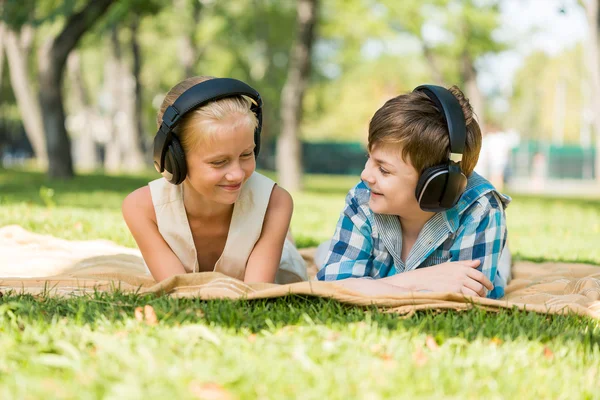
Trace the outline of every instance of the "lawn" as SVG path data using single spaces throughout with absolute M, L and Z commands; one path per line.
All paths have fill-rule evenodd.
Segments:
M 600 322 L 575 316 L 547 316 L 517 311 L 421 312 L 407 319 L 375 310 L 349 307 L 327 300 L 296 296 L 271 300 L 247 301 L 207 301 L 146 297 L 125 293 L 99 294 L 71 299 L 36 298 L 5 293 L 0 299 L 0 399 L 75 398 L 174 398 L 241 399 L 250 398 L 363 399 L 396 398 L 600 398 Z M 141 186 L 156 175 L 124 176 L 83 175 L 70 182 L 47 181 L 42 173 L 0 170 L 0 225 L 17 224 L 34 231 L 71 239 L 106 238 L 126 246 L 135 246 L 120 216 L 120 202 L 129 191 Z M 555 199 L 515 196 L 507 212 L 511 247 L 519 259 L 600 263 L 600 200 Z M 312 246 L 331 236 L 347 190 L 357 181 L 351 177 L 308 176 L 304 193 L 294 195 L 295 207 L 292 230 L 300 247 Z M 134 315 L 137 307 L 151 306 L 155 314 L 146 321 Z

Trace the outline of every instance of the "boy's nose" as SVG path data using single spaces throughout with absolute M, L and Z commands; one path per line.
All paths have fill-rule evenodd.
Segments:
M 370 172 L 368 165 L 365 165 L 365 166 L 360 176 L 363 181 L 370 183 L 374 183 L 373 180 L 373 176 Z

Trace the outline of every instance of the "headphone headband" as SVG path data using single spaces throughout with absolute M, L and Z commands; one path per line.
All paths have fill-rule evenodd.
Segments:
M 456 98 L 450 91 L 443 87 L 434 85 L 420 85 L 412 91 L 421 91 L 428 96 L 436 105 L 442 114 L 448 128 L 450 141 L 450 150 L 451 154 L 463 154 L 466 140 L 466 124 L 464 114 L 459 102 Z
M 466 135 L 466 124 L 464 114 L 457 98 L 448 89 L 435 85 L 420 85 L 412 91 L 421 91 L 432 100 L 441 113 L 448 130 L 450 142 L 450 153 L 448 161 L 442 164 L 423 169 L 419 178 L 415 192 L 416 197 L 422 210 L 432 212 L 438 212 L 450 209 L 456 204 L 466 187 L 467 179 L 461 169 L 460 162 L 465 149 Z
M 166 109 L 163 115 L 157 138 L 158 142 L 155 143 L 154 152 L 155 167 L 161 174 L 165 169 L 165 156 L 168 147 L 174 136 L 173 131 L 187 113 L 197 108 L 210 102 L 220 100 L 224 98 L 238 96 L 246 96 L 252 99 L 256 103 L 251 106 L 251 110 L 255 113 L 258 123 L 255 132 L 255 154 L 258 154 L 260 144 L 258 137 L 262 127 L 262 99 L 257 91 L 242 81 L 230 78 L 216 78 L 199 83 L 186 90 L 177 98 L 173 104 Z

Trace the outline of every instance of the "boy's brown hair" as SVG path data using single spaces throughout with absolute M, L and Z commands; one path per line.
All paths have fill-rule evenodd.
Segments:
M 386 102 L 373 116 L 369 125 L 368 148 L 371 152 L 376 145 L 399 145 L 402 149 L 401 157 L 405 162 L 409 161 L 420 174 L 428 167 L 444 163 L 449 159 L 450 150 L 448 129 L 441 111 L 429 97 L 423 92 L 412 92 L 395 97 Z M 452 86 L 448 90 L 456 97 L 460 104 L 465 118 L 467 132 L 464 152 L 460 164 L 463 172 L 468 178 L 476 166 L 481 148 L 482 135 L 478 122 L 475 120 L 473 110 L 468 100 L 457 86 Z

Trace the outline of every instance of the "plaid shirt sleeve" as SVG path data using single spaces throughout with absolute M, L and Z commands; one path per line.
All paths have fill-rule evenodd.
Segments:
M 504 283 L 498 278 L 497 273 L 501 253 L 504 248 L 507 237 L 506 219 L 502 205 L 495 195 L 491 194 L 481 198 L 477 205 L 477 209 L 469 215 L 462 224 L 462 228 L 459 232 L 450 250 L 451 261 L 470 260 L 480 260 L 479 270 L 494 284 L 494 289 L 486 294 L 488 298 L 499 298 L 504 296 Z
M 354 194 L 360 188 L 355 187 L 347 195 L 344 209 L 338 221 L 324 265 L 317 274 L 317 279 L 327 281 L 339 280 L 349 278 L 355 278 L 370 277 L 373 267 L 372 247 L 371 224 L 367 216 L 365 207 L 360 205 Z

